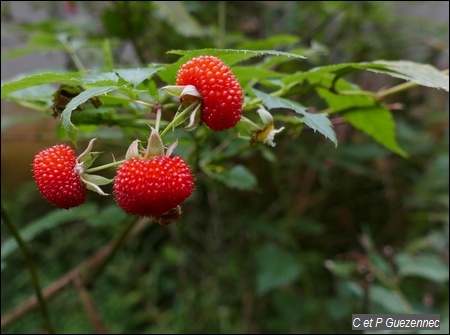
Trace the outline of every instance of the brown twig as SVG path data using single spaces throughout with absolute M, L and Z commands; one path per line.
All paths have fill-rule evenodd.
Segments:
M 94 278 L 100 273 L 94 270 L 100 267 L 103 268 L 112 258 L 113 253 L 117 252 L 119 244 L 121 246 L 132 239 L 151 223 L 151 219 L 147 218 L 139 219 L 136 224 L 131 224 L 132 228 L 131 230 L 127 227 L 124 231 L 125 233 L 123 238 L 113 239 L 104 246 L 95 254 L 75 268 L 42 290 L 42 295 L 44 300 L 49 300 L 57 294 L 61 290 L 66 287 L 74 284 L 75 280 L 79 277 L 83 278 L 84 285 L 91 283 L 93 278 Z M 9 312 L 2 316 L 1 323 L 1 329 L 4 329 L 24 315 L 38 306 L 38 301 L 35 294 Z
M 109 334 L 99 314 L 92 298 L 81 277 L 77 277 L 74 281 L 74 285 L 75 285 L 77 289 L 82 303 L 87 312 L 89 318 L 96 334 Z
M 54 334 L 54 330 L 50 318 L 46 302 L 43 298 L 35 265 L 28 247 L 22 238 L 18 230 L 11 220 L 7 212 L 2 203 L 1 208 L 1 215 L 3 222 L 7 225 L 19 246 L 21 250 L 24 255 L 30 274 L 32 284 L 35 291 L 35 305 L 39 307 L 45 327 L 50 334 Z M 3 319 L 2 321 L 2 327 L 3 325 Z

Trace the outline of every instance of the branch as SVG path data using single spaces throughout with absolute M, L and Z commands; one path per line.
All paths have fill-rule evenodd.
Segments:
M 51 334 L 55 333 L 52 325 L 50 319 L 47 306 L 45 301 L 43 298 L 36 269 L 30 252 L 26 244 L 22 238 L 19 232 L 11 220 L 7 212 L 2 203 L 1 208 L 1 215 L 4 222 L 7 225 L 22 251 L 24 255 L 30 274 L 33 287 L 35 291 L 35 305 L 38 305 L 43 319 L 44 324 L 47 330 Z M 3 327 L 3 319 L 2 321 L 2 329 Z
M 76 51 L 73 47 L 68 40 L 67 36 L 62 35 L 59 39 L 59 40 L 71 58 L 78 71 L 82 71 L 86 70 L 77 54 L 76 55 Z
M 57 294 L 62 289 L 75 283 L 76 279 L 81 277 L 84 284 L 92 283 L 92 279 L 95 279 L 99 272 L 94 270 L 98 268 L 102 268 L 111 260 L 113 255 L 117 252 L 118 248 L 131 240 L 152 222 L 150 218 L 144 218 L 137 221 L 137 223 L 133 222 L 126 227 L 122 235 L 119 239 L 113 239 L 104 246 L 95 254 L 75 268 L 48 286 L 42 292 L 43 300 L 49 300 Z M 35 295 L 33 295 L 2 317 L 1 322 L 1 328 L 2 330 L 20 318 L 25 314 L 34 309 L 38 306 L 38 301 Z M 3 209 L 2 214 L 3 217 Z
M 78 290 L 79 295 L 82 302 L 86 310 L 94 330 L 98 334 L 109 334 L 96 308 L 93 300 L 81 277 L 77 277 L 74 282 L 74 284 Z

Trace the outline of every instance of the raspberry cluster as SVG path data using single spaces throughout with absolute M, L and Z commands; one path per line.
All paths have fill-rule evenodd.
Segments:
M 77 159 L 74 150 L 70 147 L 66 145 L 56 145 L 42 151 L 35 156 L 33 164 L 33 175 L 42 196 L 48 201 L 59 208 L 66 209 L 79 206 L 85 202 L 88 194 L 88 190 L 82 182 L 79 175 L 76 170 Z
M 93 139 L 84 153 L 77 157 L 73 149 L 66 145 L 56 145 L 42 151 L 35 156 L 33 164 L 33 175 L 39 190 L 43 197 L 58 208 L 68 209 L 84 204 L 90 189 L 106 196 L 99 186 L 114 182 L 113 191 L 117 204 L 127 213 L 134 215 L 153 217 L 161 224 L 165 225 L 179 218 L 181 211 L 179 205 L 191 195 L 195 187 L 194 177 L 187 163 L 180 157 L 170 157 L 174 145 L 165 152 L 160 135 L 153 128 L 146 150 L 138 149 L 138 140 L 131 144 L 124 161 L 116 162 L 92 169 L 96 171 L 105 168 L 119 165 L 114 181 L 101 176 L 89 174 L 89 167 L 99 153 L 91 153 Z M 219 58 L 211 56 L 199 56 L 187 62 L 179 69 L 176 81 L 182 88 L 188 86 L 195 91 L 197 112 L 201 114 L 199 119 L 214 131 L 220 131 L 233 127 L 241 118 L 243 98 L 242 88 L 236 78 L 230 70 Z
M 151 159 L 133 158 L 125 162 L 118 170 L 115 178 L 114 187 L 114 193 L 118 204 L 126 213 L 143 216 L 159 216 L 167 212 L 181 203 L 189 197 L 193 191 L 194 187 L 194 179 L 188 166 L 182 158 L 178 157 L 159 156 Z
M 212 56 L 199 56 L 189 61 L 182 65 L 178 72 L 176 81 L 177 85 L 193 85 L 199 92 L 202 98 L 201 119 L 209 128 L 215 131 L 221 131 L 233 127 L 241 119 L 243 95 L 242 89 L 238 81 L 231 71 L 219 58 Z

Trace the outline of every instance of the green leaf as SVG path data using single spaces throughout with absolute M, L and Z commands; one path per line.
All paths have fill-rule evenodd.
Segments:
M 253 173 L 248 170 L 245 166 L 241 165 L 237 165 L 232 168 L 228 170 L 226 169 L 211 171 L 212 177 L 222 182 L 231 188 L 235 188 L 241 190 L 251 190 L 255 188 L 257 184 L 257 180 Z
M 449 270 L 448 266 L 435 255 L 426 255 L 414 256 L 404 253 L 397 255 L 395 259 L 396 263 L 399 268 L 399 275 L 404 276 L 415 276 L 420 277 L 436 282 L 440 283 L 444 283 L 448 281 L 449 277 Z
M 93 75 L 86 77 L 82 78 L 78 81 L 83 84 L 89 84 L 93 85 L 94 84 L 97 86 L 109 86 L 117 84 L 119 79 L 116 73 L 112 72 L 106 72 L 102 73 L 94 74 Z
M 369 71 L 380 73 L 386 73 L 394 77 L 404 79 L 408 81 L 411 81 L 419 85 L 434 88 L 440 88 L 449 91 L 449 76 L 444 74 L 434 67 L 428 64 L 422 64 L 409 61 L 380 61 L 382 60 L 367 64 L 370 66 L 372 64 L 384 66 L 389 72 L 376 68 L 368 68 Z M 367 63 L 362 63 L 363 65 Z
M 290 46 L 299 42 L 300 40 L 299 36 L 286 34 L 279 35 L 274 35 L 267 38 L 263 40 L 258 40 L 246 41 L 240 44 L 237 48 L 240 49 L 259 50 L 264 49 L 268 50 L 269 49 L 277 49 L 283 46 Z
M 93 183 L 97 185 L 105 185 L 109 184 L 113 182 L 113 179 L 109 179 L 105 177 L 98 175 L 87 174 L 83 174 L 82 176 L 84 180 Z
M 78 159 L 79 163 L 83 163 L 83 168 L 85 172 L 95 161 L 102 153 L 103 152 L 90 152 L 86 154 L 84 153 L 78 156 Z
M 91 225 L 96 227 L 113 226 L 122 222 L 127 219 L 127 215 L 119 206 L 111 205 L 104 208 L 95 215 L 89 216 L 91 217 L 86 218 L 87 224 Z
M 31 87 L 13 92 L 9 94 L 8 98 L 14 100 L 26 101 L 41 102 L 45 102 L 50 107 L 49 101 L 51 101 L 55 92 L 55 87 L 49 84 L 45 84 Z
M 135 88 L 145 80 L 151 76 L 164 68 L 160 66 L 150 66 L 152 67 L 142 68 L 123 69 L 115 70 L 115 71 L 118 75 L 126 81 L 134 85 L 134 89 Z
M 184 2 L 180 1 L 153 1 L 152 3 L 157 7 L 162 15 L 175 31 L 182 36 L 189 37 L 199 37 L 205 35 L 204 31 L 197 21 L 190 14 L 185 6 Z
M 1 57 L 2 61 L 12 59 L 32 53 L 53 51 L 58 50 L 65 51 L 65 48 L 56 37 L 54 33 L 45 32 L 39 31 L 38 27 L 38 32 L 34 31 L 31 37 L 27 40 L 27 44 L 4 53 Z
M 327 49 L 320 44 L 316 42 L 312 42 L 311 48 L 297 48 L 288 50 L 290 53 L 303 55 L 307 58 L 312 58 L 312 63 L 314 63 L 314 59 L 322 55 L 327 54 Z M 270 69 L 277 67 L 283 63 L 291 61 L 292 59 L 288 57 L 281 56 L 277 57 L 267 57 L 261 65 L 263 68 Z
M 356 263 L 352 261 L 333 261 L 329 260 L 325 262 L 326 268 L 336 276 L 342 278 L 350 278 L 356 271 Z
M 65 50 L 63 45 L 59 44 L 54 44 L 52 45 L 28 45 L 8 51 L 1 55 L 1 60 L 4 61 L 17 58 L 23 56 L 33 53 L 42 52 L 47 52 L 51 51 L 60 50 L 64 51 Z
M 246 86 L 250 81 L 255 80 L 259 81 L 263 79 L 278 78 L 282 78 L 285 74 L 278 72 L 252 66 L 237 66 L 232 69 L 233 73 L 236 77 L 241 85 L 242 86 Z
M 205 55 L 211 55 L 220 58 L 226 65 L 231 66 L 235 64 L 254 57 L 267 55 L 278 56 L 287 56 L 293 59 L 304 59 L 304 56 L 296 54 L 271 50 L 246 50 L 224 49 L 199 49 L 197 50 L 172 50 L 167 53 L 177 54 L 182 56 L 178 61 L 166 67 L 166 71 L 161 72 L 158 74 L 160 78 L 170 84 L 175 82 L 176 73 L 182 64 L 195 57 Z
M 1 85 L 1 95 L 2 99 L 6 98 L 10 94 L 13 92 L 34 86 L 51 83 L 55 83 L 78 84 L 81 73 L 41 73 L 39 74 L 29 75 L 17 80 L 11 81 Z
M 318 78 L 326 74 L 332 74 L 341 77 L 357 71 L 364 70 L 382 74 L 386 74 L 398 78 L 413 82 L 419 85 L 435 88 L 440 88 L 449 91 L 449 77 L 441 72 L 433 66 L 427 64 L 423 64 L 407 61 L 387 61 L 379 60 L 374 62 L 352 63 L 347 63 L 324 66 L 314 68 L 306 72 L 297 73 L 287 76 L 282 80 L 285 85 L 291 86 L 311 77 Z
M 31 222 L 24 228 L 20 231 L 22 239 L 26 242 L 30 242 L 38 235 L 44 231 L 58 227 L 59 225 L 73 221 L 85 220 L 97 214 L 97 206 L 92 203 L 87 203 L 82 206 L 67 210 L 56 209 L 52 211 L 40 218 Z M 16 240 L 11 237 L 2 242 L 1 251 L 1 259 L 3 260 L 18 248 Z
M 295 59 L 304 59 L 307 57 L 300 55 L 286 52 L 271 50 L 247 50 L 225 49 L 218 49 L 206 48 L 208 49 L 186 50 L 174 50 L 168 51 L 168 53 L 182 55 L 182 59 L 186 61 L 192 58 L 203 55 L 210 55 L 215 56 L 219 58 L 226 64 L 230 66 L 248 59 L 255 57 L 268 55 L 277 56 L 286 56 L 291 57 Z
M 286 99 L 278 97 L 274 97 L 270 95 L 255 89 L 253 91 L 257 97 L 261 99 L 263 103 L 269 110 L 275 108 L 283 108 L 290 109 L 301 115 L 300 120 L 310 127 L 312 129 L 319 132 L 327 138 L 330 139 L 337 147 L 337 141 L 336 136 L 331 123 L 326 114 L 313 114 L 306 112 L 307 108 L 303 106 L 299 103 Z
M 95 87 L 84 91 L 78 95 L 69 102 L 64 110 L 61 115 L 63 128 L 67 131 L 68 135 L 72 142 L 76 145 L 77 129 L 71 122 L 71 115 L 72 111 L 85 102 L 91 98 L 99 95 L 108 93 L 117 89 L 118 89 L 118 86 L 106 86 L 104 87 Z
M 399 146 L 396 140 L 395 133 L 395 124 L 391 112 L 383 106 L 375 106 L 348 112 L 343 115 L 344 119 L 356 128 L 364 132 L 372 137 L 387 148 L 403 157 L 408 157 L 408 154 L 401 148 Z
M 384 105 L 373 100 L 373 98 L 366 95 L 346 95 L 336 94 L 324 89 L 318 88 L 317 92 L 321 97 L 325 99 L 329 106 L 336 112 L 341 112 L 345 120 L 353 126 L 367 134 L 390 150 L 398 154 L 403 157 L 408 157 L 407 153 L 399 146 L 396 140 L 395 125 L 393 117 L 391 113 Z M 344 86 L 349 89 L 355 89 L 343 81 L 339 81 L 338 87 Z
M 320 74 L 314 72 L 314 69 L 311 70 L 306 72 L 299 72 L 288 75 L 281 79 L 281 82 L 287 87 L 292 87 L 296 85 L 300 84 L 307 79 L 311 78 L 311 77 L 320 79 Z
M 379 305 L 385 308 L 387 312 L 394 313 L 400 313 L 398 314 L 407 313 L 411 313 L 408 307 L 402 302 L 401 298 L 392 291 L 385 288 L 385 287 L 375 284 L 370 287 L 369 293 L 370 297 L 370 301 Z
M 257 250 L 256 258 L 257 266 L 257 276 L 256 280 L 257 284 L 257 290 L 259 294 L 263 294 L 269 291 L 288 284 L 294 281 L 299 277 L 301 270 L 298 260 L 290 253 L 280 249 L 276 245 L 269 244 Z

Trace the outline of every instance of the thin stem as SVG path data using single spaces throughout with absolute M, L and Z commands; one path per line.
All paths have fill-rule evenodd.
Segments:
M 155 130 L 158 134 L 159 130 L 161 120 L 162 108 L 162 107 L 163 106 L 159 105 L 156 112 L 156 117 Z
M 193 103 L 190 105 L 183 111 L 179 114 L 175 116 L 173 120 L 166 126 L 160 134 L 161 137 L 163 137 L 170 129 L 171 128 L 177 125 L 182 123 L 187 118 L 186 116 L 193 110 L 198 106 L 198 103 Z
M 368 266 L 372 274 L 381 282 L 391 290 L 398 299 L 399 299 L 407 313 L 415 313 L 414 309 L 406 298 L 403 294 L 395 281 L 388 277 L 381 271 L 376 267 L 377 266 L 372 265 L 369 261 Z
M 1 207 L 1 214 L 3 221 L 8 227 L 23 253 L 30 273 L 31 279 L 38 301 L 41 314 L 44 324 L 46 328 L 49 333 L 54 334 L 54 329 L 51 322 L 48 310 L 47 305 L 41 294 L 41 290 L 37 273 L 31 254 L 26 244 L 20 235 L 20 233 L 11 220 L 2 202 Z
M 258 130 L 262 128 L 256 124 L 252 121 L 246 117 L 244 116 L 242 116 L 240 122 L 244 125 L 246 129 L 250 132 L 253 130 Z
M 74 280 L 74 284 L 78 291 L 80 299 L 86 311 L 91 322 L 93 328 L 96 334 L 109 334 L 104 324 L 92 298 L 87 288 L 81 277 L 79 276 Z
M 123 101 L 132 102 L 138 104 L 143 105 L 147 107 L 153 108 L 155 106 L 153 105 L 155 104 L 140 100 L 136 100 L 129 98 L 125 97 L 121 97 L 113 95 L 107 95 L 106 97 L 110 99 Z
M 373 98 L 378 98 L 377 94 L 373 92 L 369 91 L 357 90 L 343 90 L 338 92 L 340 93 L 338 94 L 343 95 L 364 95 L 369 96 Z
M 381 100 L 382 99 L 388 96 L 396 94 L 410 89 L 415 87 L 419 85 L 413 82 L 407 82 L 384 90 L 379 91 L 376 95 L 377 99 Z
M 376 97 L 380 100 L 388 96 L 396 94 L 418 86 L 418 84 L 413 82 L 405 82 L 407 83 L 400 84 L 390 88 L 383 90 L 379 91 L 376 95 Z M 443 74 L 447 76 L 449 72 L 449 68 L 440 72 Z
M 75 65 L 79 71 L 83 71 L 86 70 L 76 52 L 73 48 L 71 44 L 68 42 L 67 37 L 68 36 L 61 36 L 59 39 L 65 49 L 70 56 Z
M 48 300 L 52 299 L 55 295 L 68 286 L 73 285 L 76 279 L 83 275 L 90 272 L 94 268 L 112 259 L 108 255 L 116 244 L 116 239 L 113 239 L 101 248 L 93 255 L 87 259 L 75 268 L 64 275 L 45 288 L 42 292 L 44 299 Z M 33 295 L 20 304 L 12 310 L 2 316 L 1 323 L 1 329 L 3 330 L 24 315 L 38 307 L 39 303 L 35 295 Z M 153 221 L 149 218 L 144 218 L 136 221 L 138 222 L 125 238 L 125 243 L 131 240 L 145 229 Z
M 91 168 L 86 170 L 85 173 L 90 173 L 98 171 L 112 167 L 114 167 L 122 164 L 126 161 L 125 160 L 121 160 L 119 161 L 118 161 L 103 165 L 95 167 L 96 168 Z

